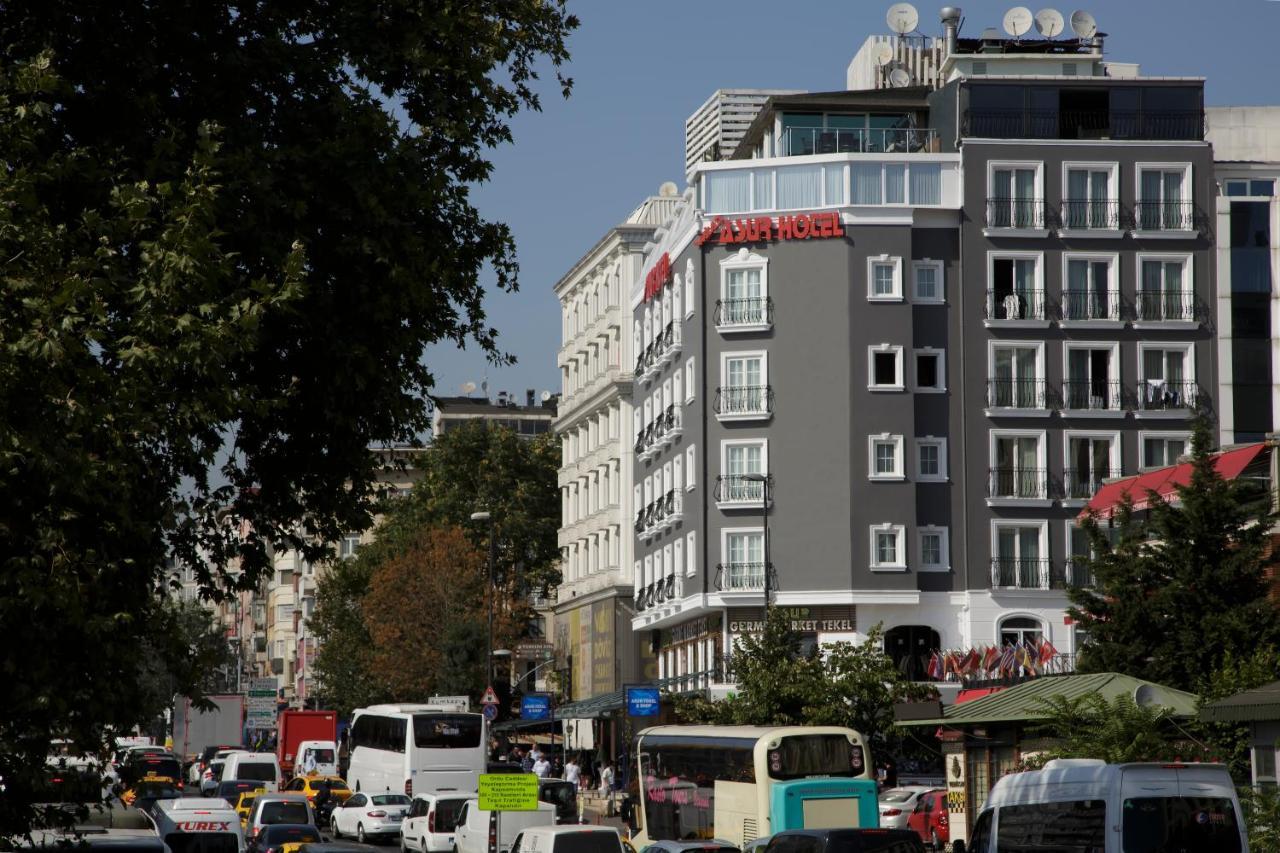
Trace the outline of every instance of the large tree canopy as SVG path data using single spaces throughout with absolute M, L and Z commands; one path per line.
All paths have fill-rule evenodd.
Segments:
M 481 272 L 490 268 L 500 289 L 516 287 L 515 247 L 505 226 L 483 219 L 469 202 L 469 184 L 488 178 L 487 148 L 510 139 L 509 117 L 538 105 L 535 66 L 566 61 L 566 36 L 577 24 L 558 0 L 472 0 L 466 3 L 128 0 L 103 5 L 63 0 L 17 0 L 0 15 L 0 526 L 0 621 L 10 638 L 0 655 L 1 835 L 25 829 L 50 736 L 71 737 L 84 752 L 101 748 L 110 726 L 121 730 L 154 712 L 131 675 L 144 641 L 155 632 L 165 559 L 176 553 L 215 592 L 231 559 L 241 588 L 256 586 L 272 546 L 302 547 L 310 559 L 341 532 L 367 526 L 376 466 L 370 445 L 413 439 L 427 428 L 424 400 L 433 380 L 422 353 L 434 341 L 470 343 L 501 360 L 482 307 Z M 157 666 L 180 673 L 179 688 L 197 691 L 199 678 L 171 647 L 157 646 Z

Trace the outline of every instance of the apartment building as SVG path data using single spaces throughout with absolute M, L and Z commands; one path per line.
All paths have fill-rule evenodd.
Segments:
M 685 164 L 687 173 L 699 162 L 727 159 L 736 148 L 744 133 L 768 98 L 775 95 L 796 94 L 799 90 L 773 89 L 718 89 L 685 121 Z

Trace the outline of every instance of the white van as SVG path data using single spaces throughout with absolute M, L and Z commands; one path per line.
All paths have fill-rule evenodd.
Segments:
M 278 791 L 281 779 L 281 772 L 277 757 L 273 752 L 246 752 L 242 751 L 229 754 L 224 760 L 220 780 L 244 780 L 262 782 L 261 786 L 270 792 Z
M 487 853 L 489 846 L 490 812 L 479 808 L 478 799 L 469 799 L 463 806 L 456 825 L 454 850 L 458 853 Z M 533 827 L 554 826 L 556 821 L 555 805 L 539 802 L 537 811 L 502 812 L 499 819 L 498 846 L 499 853 L 508 853 L 515 838 L 524 831 Z
M 514 840 L 510 853 L 624 853 L 620 833 L 612 826 L 565 825 L 548 827 L 537 827 L 524 831 Z
M 1110 764 L 1094 759 L 1061 759 L 1048 762 L 1041 770 L 1006 775 L 997 782 L 977 816 L 967 848 L 968 853 L 1014 853 L 1025 850 L 1076 849 L 1115 853 L 1127 850 L 1178 850 L 1184 853 L 1248 853 L 1245 825 L 1235 789 L 1226 767 L 1219 764 Z
M 337 756 L 338 747 L 335 741 L 321 740 L 304 740 L 298 744 L 293 772 L 295 776 L 308 775 L 307 762 L 309 757 L 315 760 L 314 773 L 320 776 L 335 776 L 339 773 L 338 769 Z
M 224 800 L 217 798 L 183 798 L 158 801 L 152 815 L 160 838 L 172 853 L 246 853 L 246 844 L 238 813 Z

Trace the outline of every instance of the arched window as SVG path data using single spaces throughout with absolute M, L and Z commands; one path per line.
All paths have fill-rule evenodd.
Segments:
M 652 313 L 651 308 L 646 307 L 643 320 L 643 343 L 646 348 L 652 342 L 653 337 Z
M 1000 645 L 1015 645 L 1020 644 L 1036 646 L 1042 641 L 1044 635 L 1043 624 L 1037 619 L 1024 616 L 1006 617 L 999 623 L 998 634 Z
M 673 307 L 673 311 L 678 319 L 682 310 L 683 300 L 681 282 L 681 277 L 678 273 L 673 276 L 671 289 L 673 294 L 671 300 Z
M 685 282 L 684 315 L 686 318 L 692 315 L 695 309 L 695 294 L 694 267 L 692 259 L 688 259 L 686 263 Z
M 915 625 L 905 625 L 892 628 L 885 632 L 883 641 L 885 653 L 904 676 L 913 681 L 932 680 L 928 674 L 928 666 L 931 655 L 941 647 L 939 632 L 927 626 Z
M 672 322 L 672 287 L 669 285 L 664 288 L 662 303 L 663 307 L 662 318 L 664 332 L 668 325 Z

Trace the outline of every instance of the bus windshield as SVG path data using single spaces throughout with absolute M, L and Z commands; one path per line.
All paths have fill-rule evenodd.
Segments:
M 480 745 L 482 730 L 482 717 L 477 714 L 414 714 L 413 719 L 414 740 L 416 748 L 474 748 Z
M 822 734 L 784 737 L 779 748 L 769 752 L 769 778 L 784 780 L 825 776 L 854 777 L 861 776 L 865 768 L 865 758 L 859 745 L 850 743 L 845 736 L 837 734 Z

